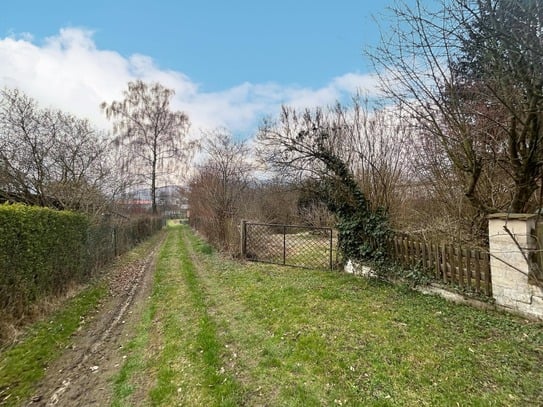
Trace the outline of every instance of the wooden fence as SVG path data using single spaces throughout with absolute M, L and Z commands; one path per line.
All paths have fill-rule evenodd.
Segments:
M 426 270 L 445 283 L 455 285 L 467 290 L 492 297 L 492 289 L 490 267 L 490 257 L 488 253 L 481 250 L 464 248 L 465 247 L 444 244 L 438 245 L 415 240 L 404 236 L 396 236 L 391 243 L 391 255 L 398 263 L 408 266 L 420 265 Z

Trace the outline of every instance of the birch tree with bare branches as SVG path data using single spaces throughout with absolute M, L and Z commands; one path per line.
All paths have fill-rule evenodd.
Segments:
M 194 152 L 195 143 L 188 140 L 189 118 L 185 112 L 171 110 L 170 101 L 174 94 L 174 90 L 165 87 L 158 83 L 150 84 L 139 80 L 128 83 L 128 89 L 124 91 L 124 99 L 108 103 L 104 102 L 100 105 L 107 117 L 113 121 L 113 131 L 116 136 L 115 142 L 118 148 L 124 152 L 125 161 L 123 166 L 124 170 L 133 174 L 141 183 L 148 183 L 151 192 L 152 212 L 157 214 L 157 183 L 161 179 L 178 171 L 182 165 L 186 165 Z

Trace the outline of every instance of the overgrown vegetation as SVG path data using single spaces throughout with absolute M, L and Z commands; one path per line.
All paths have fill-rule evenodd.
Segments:
M 354 127 L 340 106 L 327 114 L 321 110 L 304 112 L 300 115 L 294 110 L 283 108 L 279 121 L 267 123 L 262 127 L 258 137 L 261 147 L 260 153 L 263 161 L 269 164 L 274 169 L 284 173 L 291 171 L 290 177 L 301 179 L 312 179 L 315 188 L 313 192 L 315 197 L 326 205 L 329 211 L 336 217 L 339 234 L 339 245 L 345 257 L 360 260 L 369 260 L 374 261 L 383 259 L 388 238 L 390 234 L 388 219 L 385 208 L 369 201 L 354 174 L 355 164 L 348 159 L 353 156 L 344 151 L 345 147 L 342 143 L 348 135 L 353 136 Z
M 535 0 L 444 0 L 432 5 L 417 0 L 411 7 L 402 1 L 392 10 L 390 30 L 379 47 L 371 54 L 386 95 L 409 114 L 411 124 L 418 129 L 412 142 L 420 152 L 412 157 L 416 163 L 418 181 L 430 192 L 429 196 L 453 223 L 463 224 L 466 234 L 484 241 L 487 214 L 495 212 L 531 212 L 542 205 L 535 193 L 540 183 L 543 152 L 543 84 L 541 27 L 543 22 L 542 2 Z

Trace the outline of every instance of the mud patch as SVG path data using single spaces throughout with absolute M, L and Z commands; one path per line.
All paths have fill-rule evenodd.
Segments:
M 94 314 L 81 321 L 80 327 L 62 356 L 48 367 L 45 376 L 26 405 L 34 407 L 43 406 L 100 406 L 109 405 L 111 398 L 111 379 L 119 370 L 123 362 L 122 347 L 130 338 L 141 313 L 142 305 L 150 294 L 157 253 L 163 242 L 163 238 L 157 240 L 144 257 L 114 269 L 108 277 L 109 294 Z

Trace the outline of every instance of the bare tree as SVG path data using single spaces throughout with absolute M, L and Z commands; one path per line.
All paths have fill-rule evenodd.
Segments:
M 157 198 L 156 193 L 158 180 L 177 171 L 180 165 L 186 164 L 192 155 L 195 144 L 187 139 L 189 123 L 188 116 L 183 112 L 170 110 L 170 100 L 174 94 L 174 90 L 166 88 L 159 83 L 147 84 L 142 81 L 128 82 L 128 89 L 124 93 L 124 99 L 120 101 L 114 101 L 109 104 L 104 102 L 100 105 L 107 117 L 114 121 L 113 131 L 117 135 L 116 142 L 118 147 L 126 153 L 126 160 L 125 167 L 134 173 L 143 182 L 149 182 L 152 202 L 152 212 L 157 214 Z
M 215 245 L 228 250 L 235 244 L 237 248 L 237 237 L 234 233 L 244 206 L 243 198 L 252 176 L 253 165 L 249 160 L 249 149 L 245 143 L 234 141 L 231 134 L 226 129 L 218 129 L 211 132 L 205 132 L 203 150 L 207 153 L 205 162 L 199 166 L 197 175 L 193 178 L 190 184 L 189 203 L 191 210 L 191 223 L 202 231 Z
M 460 181 L 465 198 L 483 215 L 497 211 L 521 212 L 533 209 L 533 197 L 540 181 L 543 162 L 543 37 L 540 30 L 543 25 L 543 6 L 540 0 L 443 0 L 438 8 L 431 10 L 425 9 L 421 1 L 417 1 L 413 9 L 404 4 L 393 10 L 396 28 L 371 55 L 381 78 L 382 85 L 387 94 L 412 115 L 417 122 L 423 146 L 433 147 L 431 159 L 437 155 L 444 158 L 432 169 L 442 175 L 446 169 L 452 176 L 442 182 Z
M 399 218 L 405 203 L 405 185 L 413 179 L 411 160 L 413 155 L 411 136 L 412 127 L 405 117 L 402 109 L 370 109 L 367 103 L 355 98 L 351 108 L 346 111 L 343 128 L 346 129 L 343 142 L 346 147 L 346 159 L 350 164 L 355 178 L 361 186 L 373 208 L 383 207 L 389 214 L 392 222 Z
M 327 155 L 332 156 L 341 161 L 366 199 L 368 207 L 374 209 L 381 208 L 388 212 L 396 211 L 401 207 L 402 199 L 401 185 L 405 183 L 410 166 L 406 158 L 410 157 L 410 127 L 403 122 L 401 111 L 369 110 L 367 102 L 356 96 L 351 106 L 337 105 L 328 109 L 318 109 L 313 112 L 307 110 L 300 113 L 293 109 L 284 106 L 277 123 L 269 122 L 265 123 L 259 135 L 260 147 L 259 151 L 263 161 L 270 164 L 280 173 L 295 179 L 301 185 L 318 187 L 320 180 L 337 177 L 339 168 L 334 169 Z M 312 179 L 316 182 L 303 182 Z
M 259 151 L 263 161 L 270 164 L 280 173 L 296 177 L 301 181 L 313 179 L 314 192 L 337 218 L 340 232 L 340 247 L 347 256 L 353 258 L 376 259 L 384 255 L 384 246 L 389 227 L 387 215 L 395 188 L 403 175 L 403 163 L 402 147 L 403 127 L 401 132 L 386 130 L 394 128 L 394 123 L 379 119 L 380 112 L 369 113 L 356 99 L 351 109 L 338 105 L 331 109 L 306 110 L 300 113 L 293 109 L 284 106 L 277 122 L 268 121 L 264 123 L 258 136 L 260 147 Z
M 270 179 L 258 179 L 251 183 L 249 189 L 245 192 L 244 197 L 245 206 L 243 216 L 245 219 L 258 221 L 265 223 L 290 224 L 297 224 L 303 221 L 300 216 L 300 187 L 298 183 L 292 183 L 286 182 L 278 177 L 274 177 Z
M 6 200 L 15 200 L 37 205 L 92 211 L 99 210 L 105 203 L 103 188 L 111 172 L 106 159 L 109 143 L 103 134 L 92 127 L 87 120 L 83 120 L 58 110 L 40 108 L 34 100 L 17 90 L 3 89 L 0 94 L 0 192 Z

